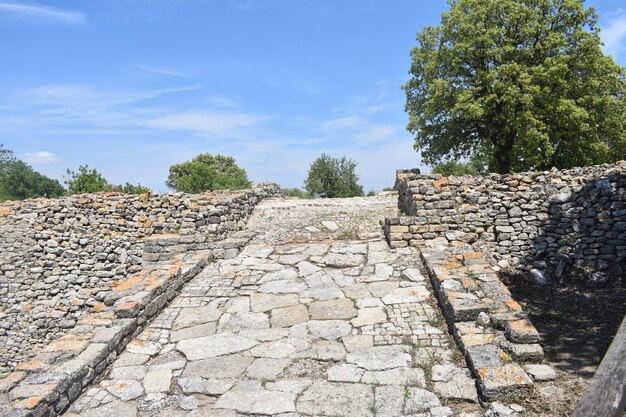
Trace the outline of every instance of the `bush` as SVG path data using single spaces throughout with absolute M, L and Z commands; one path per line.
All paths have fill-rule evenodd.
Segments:
M 143 194 L 148 193 L 152 190 L 148 187 L 145 187 L 137 183 L 137 185 L 133 185 L 133 184 L 126 182 L 128 183 L 125 183 L 122 189 L 123 192 L 129 194 Z
M 15 158 L 13 152 L 0 145 L 0 201 L 9 200 L 18 200 L 30 198 L 43 197 L 49 198 L 63 195 L 66 191 L 59 182 L 33 170 L 29 165 Z
M 357 163 L 345 157 L 335 158 L 323 153 L 311 165 L 304 186 L 308 194 L 315 196 L 329 198 L 334 198 L 363 196 L 363 187 L 357 183 L 359 178 L 355 172 Z
M 479 176 L 481 175 L 478 169 L 469 163 L 462 163 L 453 161 L 449 161 L 435 166 L 432 171 L 433 173 L 440 174 L 446 176 L 462 176 L 466 175 L 473 176 Z
M 300 188 L 285 188 L 287 189 L 283 189 L 285 197 L 293 197 L 303 199 L 310 199 L 311 197 L 312 196 L 305 191 Z
M 93 193 L 103 191 L 111 191 L 113 187 L 106 180 L 96 169 L 91 169 L 86 165 L 80 165 L 77 173 L 67 168 L 67 176 L 64 182 L 67 186 L 69 194 Z
M 250 184 L 245 170 L 236 165 L 234 158 L 220 155 L 214 156 L 208 153 L 204 153 L 197 156 L 190 161 L 179 164 L 172 165 L 169 170 L 169 175 L 166 181 L 166 185 L 174 190 L 189 193 L 200 193 L 208 190 L 237 189 L 248 188 Z

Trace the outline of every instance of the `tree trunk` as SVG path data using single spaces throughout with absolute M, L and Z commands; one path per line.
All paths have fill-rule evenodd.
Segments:
M 495 159 L 497 164 L 497 172 L 500 174 L 509 174 L 511 171 L 511 153 L 515 139 L 515 133 L 510 133 L 505 139 L 503 144 L 498 141 L 496 145 Z

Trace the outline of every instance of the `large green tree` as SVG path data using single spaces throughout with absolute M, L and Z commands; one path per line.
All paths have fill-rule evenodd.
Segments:
M 87 165 L 80 165 L 77 172 L 68 169 L 65 184 L 67 185 L 68 191 L 71 194 L 92 193 L 112 190 L 112 186 L 107 181 L 95 168 L 91 168 Z
M 250 183 L 244 170 L 237 165 L 234 158 L 217 154 L 214 156 L 208 153 L 204 153 L 198 155 L 190 161 L 179 164 L 172 165 L 169 170 L 169 175 L 166 181 L 166 185 L 174 190 L 189 193 L 200 193 L 209 190 L 234 189 L 240 189 L 249 187 Z
M 596 13 L 593 8 L 585 8 L 583 0 L 449 0 L 450 10 L 442 14 L 441 26 L 427 27 L 418 34 L 418 46 L 412 50 L 411 78 L 404 87 L 406 94 L 406 109 L 409 115 L 408 130 L 416 135 L 415 146 L 427 164 L 433 165 L 443 162 L 475 157 L 487 161 L 490 169 L 502 173 L 530 169 L 544 169 L 554 166 L 564 168 L 612 161 L 623 158 L 626 147 L 626 84 L 624 68 L 617 66 L 611 56 L 603 55 Z
M 14 153 L 0 144 L 0 201 L 7 200 L 20 200 L 29 198 L 46 197 L 57 197 L 64 194 L 65 190 L 59 182 L 44 175 L 36 171 L 29 165 L 15 158 Z
M 336 158 L 323 153 L 311 164 L 304 186 L 309 195 L 330 198 L 348 197 L 363 196 L 363 188 L 358 183 L 359 178 L 355 171 L 357 163 L 346 157 Z

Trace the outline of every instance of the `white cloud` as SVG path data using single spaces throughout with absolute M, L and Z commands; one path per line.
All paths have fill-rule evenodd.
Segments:
M 369 126 L 364 131 L 360 132 L 355 135 L 355 139 L 361 144 L 367 144 L 381 142 L 389 140 L 394 135 L 398 132 L 398 128 L 396 126 L 388 125 L 381 125 L 375 125 Z
M 341 117 L 325 121 L 321 125 L 322 130 L 329 131 L 341 130 L 363 126 L 366 122 L 361 117 L 352 115 L 352 116 Z
M 213 139 L 218 139 L 233 138 L 247 140 L 245 139 L 254 140 L 251 129 L 269 118 L 266 116 L 249 113 L 235 112 L 193 111 L 166 115 L 146 121 L 144 125 L 151 128 L 187 131 L 205 137 Z
M 360 145 L 376 143 L 390 140 L 394 135 L 398 133 L 398 127 L 390 124 L 380 124 L 374 123 L 368 118 L 357 115 L 350 115 L 348 116 L 331 119 L 321 123 L 320 127 L 323 133 L 333 136 L 334 135 L 349 139 Z
M 168 76 L 184 78 L 192 78 L 193 75 L 183 72 L 175 70 L 168 68 L 160 68 L 142 65 L 137 66 L 143 70 L 152 73 L 160 75 L 164 75 Z
M 604 48 L 607 53 L 613 55 L 616 59 L 621 52 L 626 50 L 626 14 L 624 14 L 609 21 L 608 26 L 602 29 L 601 34 L 602 39 L 605 45 Z
M 57 9 L 39 5 L 14 3 L 0 1 L 0 15 L 2 15 L 27 21 L 31 23 L 48 24 L 77 25 L 83 25 L 87 23 L 87 16 L 82 12 Z
M 39 152 L 28 153 L 22 154 L 22 160 L 27 163 L 33 165 L 51 165 L 59 162 L 60 158 L 53 153 L 46 151 L 37 151 Z

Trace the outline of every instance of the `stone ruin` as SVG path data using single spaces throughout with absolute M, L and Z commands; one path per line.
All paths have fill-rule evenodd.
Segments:
M 182 286 L 212 261 L 235 257 L 251 238 L 244 229 L 247 218 L 261 199 L 283 195 L 278 186 L 269 184 L 242 191 L 187 195 L 179 193 L 133 196 L 111 193 L 90 194 L 51 200 L 31 200 L 0 204 L 0 411 L 7 399 L 13 402 L 8 415 L 31 416 L 57 415 L 86 388 L 176 295 Z M 398 171 L 395 185 L 401 216 L 382 220 L 385 237 L 391 248 L 417 247 L 452 333 L 478 383 L 481 398 L 491 401 L 527 391 L 534 381 L 550 375 L 550 369 L 534 364 L 543 358 L 538 333 L 497 276 L 497 271 L 507 268 L 529 269 L 538 280 L 562 279 L 573 268 L 587 269 L 590 279 L 601 283 L 612 277 L 623 277 L 626 257 L 626 161 L 613 164 L 567 170 L 490 176 L 482 178 L 421 175 L 418 170 Z

